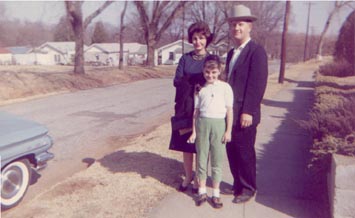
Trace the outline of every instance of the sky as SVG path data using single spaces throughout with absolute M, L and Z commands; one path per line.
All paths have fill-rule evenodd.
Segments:
M 59 18 L 65 14 L 64 5 L 63 1 L 2 1 L 6 8 L 6 15 L 8 18 L 32 21 L 41 21 L 47 23 L 54 24 L 58 22 Z M 334 4 L 334 1 L 311 1 L 311 11 L 309 27 L 309 33 L 319 34 L 323 29 L 327 18 Z M 308 6 L 308 1 L 291 1 L 291 11 L 292 15 L 291 22 L 289 26 L 289 32 L 301 32 L 305 33 L 307 28 Z M 99 20 L 110 23 L 116 26 L 119 26 L 119 18 L 121 10 L 120 2 L 116 2 L 111 5 L 96 18 L 95 18 L 94 22 Z M 333 17 L 328 34 L 337 35 L 342 24 L 351 11 L 350 7 L 347 6 Z M 84 16 L 94 11 L 103 2 L 95 1 L 89 1 L 84 3 L 83 10 Z

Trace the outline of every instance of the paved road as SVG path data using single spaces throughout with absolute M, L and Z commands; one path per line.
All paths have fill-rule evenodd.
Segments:
M 63 94 L 0 107 L 0 110 L 16 114 L 29 119 L 34 120 L 47 126 L 50 134 L 54 140 L 54 145 L 51 150 L 55 155 L 55 159 L 51 161 L 46 169 L 40 172 L 40 177 L 30 188 L 22 204 L 36 195 L 41 192 L 87 166 L 86 159 L 90 162 L 123 145 L 116 142 L 122 137 L 142 133 L 168 120 L 173 110 L 173 102 L 174 90 L 171 79 L 151 79 L 136 82 L 108 87 Z M 21 205 L 11 210 L 16 210 L 21 208 Z

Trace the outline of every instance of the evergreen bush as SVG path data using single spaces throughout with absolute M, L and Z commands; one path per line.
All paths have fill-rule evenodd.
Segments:
M 326 64 L 320 67 L 320 71 L 319 69 L 320 74 L 324 75 L 325 76 L 330 76 L 345 77 L 352 76 L 354 75 L 352 66 L 349 62 L 345 61 L 341 61 L 337 62 Z
M 313 155 L 311 166 L 318 168 L 318 170 L 327 170 L 329 166 L 327 165 L 328 161 L 327 159 L 332 153 L 336 153 L 349 156 L 355 156 L 355 88 L 348 89 L 349 86 L 343 87 L 342 84 L 333 84 L 321 82 L 323 76 L 325 71 L 329 72 L 329 68 L 325 66 L 322 66 L 316 77 L 315 100 L 312 110 L 309 115 L 309 120 L 300 122 L 302 126 L 308 130 L 312 134 L 313 140 L 311 151 Z M 341 69 L 337 69 L 335 66 L 343 67 L 343 64 L 334 64 L 333 67 L 335 72 L 341 72 Z M 355 87 L 355 80 L 353 80 L 354 86 Z M 335 79 L 333 83 L 338 82 Z
M 355 9 L 347 18 L 340 30 L 339 33 L 338 39 L 335 46 L 335 52 L 334 54 L 336 61 L 345 60 L 353 66 L 355 64 L 354 61 L 354 36 L 355 38 L 354 31 Z M 355 72 L 353 72 L 353 76 L 354 74 Z

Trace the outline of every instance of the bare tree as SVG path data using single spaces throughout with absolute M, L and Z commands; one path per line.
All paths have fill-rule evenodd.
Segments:
M 128 1 L 125 1 L 124 7 L 121 13 L 120 25 L 119 40 L 120 47 L 119 62 L 119 69 L 122 70 L 123 68 L 123 52 L 124 48 L 123 41 L 124 32 L 125 28 L 124 21 L 125 14 L 127 9 Z
M 165 1 L 156 1 L 152 2 L 134 1 L 136 7 L 139 14 L 139 17 L 142 30 L 144 34 L 145 41 L 147 45 L 147 59 L 146 66 L 153 66 L 156 64 L 154 63 L 155 57 L 154 50 L 161 37 L 164 32 L 171 24 L 173 20 L 178 14 L 182 12 L 183 6 L 188 2 L 184 1 L 175 2 Z M 148 7 L 151 6 L 151 8 Z
M 284 18 L 284 24 L 282 36 L 281 56 L 280 71 L 279 78 L 278 82 L 282 84 L 284 81 L 285 69 L 286 55 L 287 39 L 288 25 L 291 7 L 291 4 L 290 0 L 287 0 L 286 3 L 285 13 Z
M 223 41 L 228 37 L 228 28 L 226 24 L 227 10 L 231 7 L 225 6 L 229 3 L 220 1 L 214 2 L 207 2 L 203 1 L 201 2 L 196 2 L 190 6 L 190 13 L 187 13 L 191 16 L 187 19 L 192 22 L 201 21 L 205 21 L 209 25 L 214 36 L 213 44 L 218 44 Z M 222 10 L 225 9 L 225 11 Z
M 96 21 L 93 31 L 93 35 L 92 33 L 91 39 L 92 43 L 106 43 L 110 41 L 110 36 L 103 22 L 102 21 L 98 21 L 97 23 Z
M 87 27 L 93 19 L 97 16 L 106 8 L 114 2 L 110 1 L 107 1 L 100 6 L 100 7 L 87 17 L 83 20 L 82 7 L 83 1 L 65 1 L 65 6 L 67 14 L 74 32 L 75 39 L 75 43 L 74 74 L 85 74 L 84 63 L 84 48 L 83 50 L 84 42 L 84 32 Z
M 323 30 L 321 34 L 317 45 L 317 49 L 316 56 L 317 60 L 322 60 L 322 49 L 326 32 L 328 31 L 331 21 L 333 17 L 340 9 L 346 5 L 349 5 L 353 3 L 353 1 L 335 1 L 334 3 L 334 7 L 328 16 L 326 23 Z
M 71 41 L 75 40 L 74 34 L 70 24 L 69 20 L 67 16 L 62 16 L 64 17 L 61 17 L 58 23 L 53 29 L 53 33 L 54 41 Z

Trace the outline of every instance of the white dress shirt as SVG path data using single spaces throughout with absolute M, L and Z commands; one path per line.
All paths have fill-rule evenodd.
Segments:
M 242 50 L 251 39 L 252 38 L 248 38 L 246 41 L 237 48 L 234 48 L 233 51 L 233 55 L 231 59 L 229 64 L 228 81 L 230 80 L 230 77 L 232 73 L 233 68 Z

